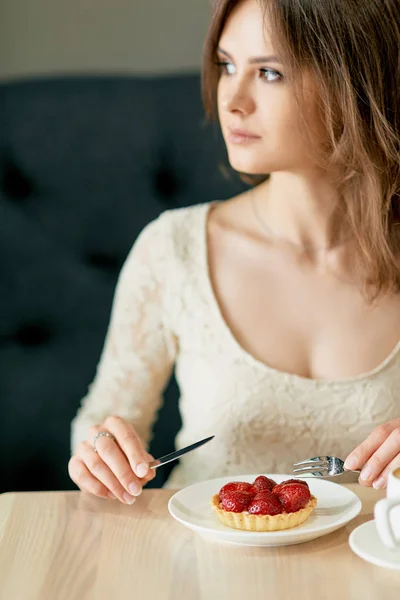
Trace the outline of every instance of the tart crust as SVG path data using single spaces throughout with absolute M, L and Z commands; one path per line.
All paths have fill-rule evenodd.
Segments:
M 218 518 L 221 523 L 229 527 L 245 531 L 252 531 L 267 532 L 284 530 L 298 526 L 306 520 L 317 505 L 317 500 L 315 496 L 311 495 L 310 500 L 304 508 L 292 513 L 283 513 L 275 515 L 254 515 L 250 514 L 246 511 L 237 513 L 224 510 L 220 503 L 219 494 L 215 494 L 212 498 L 210 503 Z

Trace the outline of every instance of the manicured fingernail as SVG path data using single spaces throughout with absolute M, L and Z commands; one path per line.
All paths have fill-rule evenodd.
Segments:
M 360 476 L 364 481 L 368 480 L 371 478 L 372 474 L 370 467 L 368 465 L 363 468 L 363 469 Z
M 148 465 L 144 463 L 140 463 L 136 468 L 136 473 L 138 477 L 142 478 L 146 476 L 148 471 Z
M 380 489 L 384 488 L 385 484 L 385 481 L 383 477 L 379 478 L 373 482 L 373 487 L 376 489 Z
M 351 469 L 349 470 L 356 468 L 358 463 L 357 459 L 354 457 L 350 457 L 345 461 L 344 466 L 345 469 Z
M 131 505 L 132 504 L 135 502 L 135 498 L 134 498 L 129 494 L 126 492 L 124 492 L 123 497 L 123 498 L 126 503 Z
M 108 492 L 108 497 L 113 500 L 117 499 L 116 498 L 116 496 L 110 492 Z
M 140 485 L 135 482 L 132 482 L 129 486 L 129 490 L 132 495 L 136 496 L 140 495 L 141 491 L 141 489 Z

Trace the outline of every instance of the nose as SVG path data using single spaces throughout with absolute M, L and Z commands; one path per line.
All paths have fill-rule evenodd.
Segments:
M 228 89 L 224 91 L 221 101 L 221 105 L 223 109 L 229 112 L 237 112 L 245 116 L 251 114 L 255 109 L 255 102 L 250 90 L 248 88 L 244 83 L 239 83 L 236 85 L 232 82 Z

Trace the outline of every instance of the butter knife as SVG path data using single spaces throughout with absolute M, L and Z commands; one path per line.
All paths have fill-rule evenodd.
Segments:
M 192 444 L 181 449 L 171 453 L 163 456 L 150 462 L 149 466 L 151 469 L 155 469 L 162 465 L 166 464 L 199 447 L 213 439 L 215 437 L 214 435 L 209 437 Z

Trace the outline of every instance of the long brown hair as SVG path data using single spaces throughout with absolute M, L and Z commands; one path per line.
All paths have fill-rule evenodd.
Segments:
M 383 293 L 398 292 L 400 288 L 399 258 L 400 252 L 400 208 L 399 204 L 400 188 L 400 0 L 258 0 L 269 23 L 275 50 L 280 53 L 292 73 L 307 71 L 313 75 L 318 86 L 327 141 L 326 153 L 321 159 L 321 165 L 341 175 L 335 182 L 341 199 L 340 210 L 357 244 L 358 260 L 367 295 L 372 299 Z M 226 22 L 233 10 L 242 0 L 214 0 L 211 22 L 204 47 L 202 77 L 203 102 L 208 117 L 217 117 L 217 92 L 219 73 L 216 63 L 216 51 Z M 301 107 L 301 86 L 297 86 L 298 100 Z M 258 183 L 266 179 L 267 173 Z

